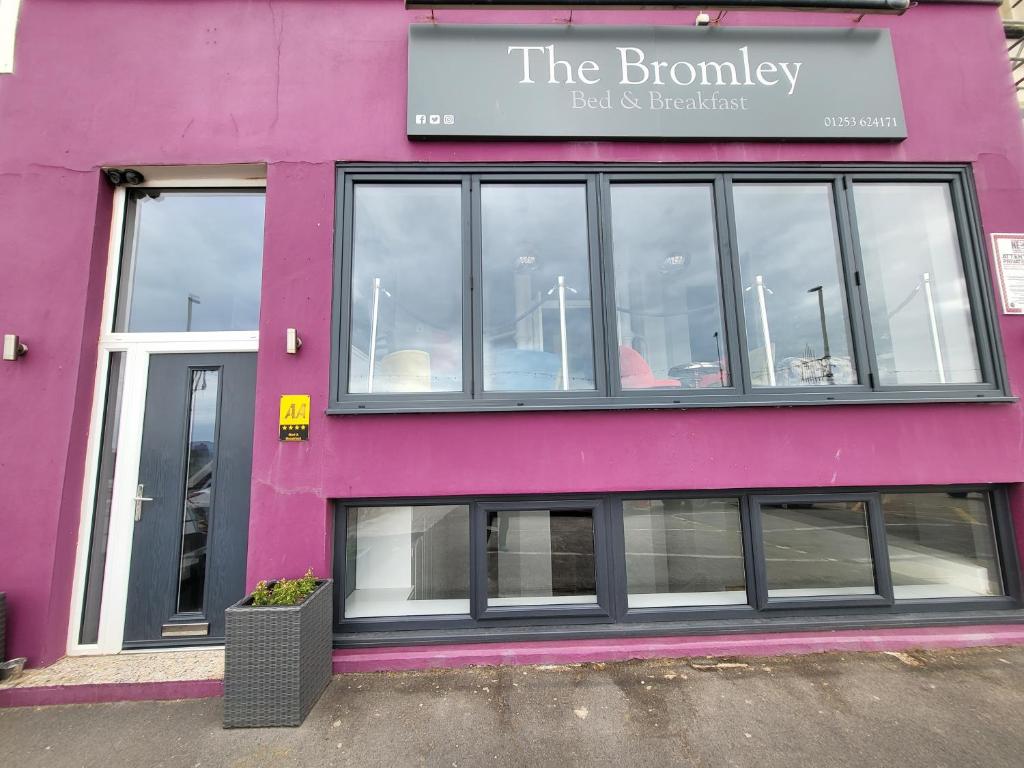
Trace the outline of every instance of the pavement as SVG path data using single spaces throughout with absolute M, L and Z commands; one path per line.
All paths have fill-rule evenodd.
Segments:
M 148 767 L 437 766 L 448 768 L 491 766 L 667 766 L 812 767 L 993 768 L 1024 766 L 1024 647 L 890 653 L 838 653 L 766 658 L 705 658 L 529 667 L 490 667 L 437 671 L 337 675 L 300 728 L 223 730 L 221 699 L 0 709 L 0 765 L 33 768 L 144 766 Z

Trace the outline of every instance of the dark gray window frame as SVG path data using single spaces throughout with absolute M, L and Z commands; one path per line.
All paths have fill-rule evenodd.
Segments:
M 899 620 L 905 616 L 939 615 L 971 611 L 997 613 L 1024 608 L 1024 589 L 1006 487 L 974 484 L 931 486 L 890 486 L 873 488 L 797 489 L 762 489 L 558 495 L 398 498 L 370 498 L 335 502 L 334 565 L 335 592 L 334 629 L 336 634 L 366 633 L 381 639 L 381 644 L 396 643 L 396 632 L 421 631 L 474 630 L 487 639 L 503 639 L 520 627 L 544 627 L 546 632 L 579 631 L 580 625 L 601 625 L 614 632 L 628 625 L 642 626 L 704 621 L 721 622 L 721 632 L 732 624 L 806 619 L 818 623 L 842 623 L 859 616 L 883 620 Z M 367 506 L 395 506 L 411 504 L 464 504 L 470 506 L 470 583 L 471 606 L 469 615 L 345 619 L 346 573 L 345 551 L 348 509 Z M 748 603 L 744 605 L 628 608 L 622 503 L 628 499 L 720 499 L 739 499 Z M 979 492 L 988 497 L 1004 595 L 976 597 L 893 599 L 885 527 L 879 498 L 885 493 L 938 493 Z M 599 612 L 593 605 L 486 608 L 485 516 L 487 509 L 543 508 L 594 509 L 595 559 Z M 878 596 L 857 596 L 768 599 L 757 506 L 759 500 L 867 500 Z
M 878 494 L 868 493 L 820 493 L 816 494 L 774 494 L 754 495 L 749 498 L 750 512 L 751 538 L 756 542 L 754 562 L 756 587 L 755 591 L 756 605 L 760 610 L 775 610 L 834 606 L 851 607 L 893 606 L 894 602 L 882 513 Z M 763 529 L 761 508 L 764 504 L 777 503 L 790 503 L 843 502 L 862 502 L 865 506 L 875 591 L 875 595 L 860 595 L 854 596 L 832 595 L 828 596 L 772 598 L 768 593 L 766 555 L 763 539 Z
M 355 501 L 338 502 L 335 507 L 334 536 L 335 624 L 342 623 L 347 630 L 372 631 L 398 630 L 418 627 L 469 628 L 507 625 L 511 623 L 531 625 L 610 622 L 612 613 L 612 593 L 608 544 L 609 517 L 603 498 L 591 495 L 553 497 L 538 495 L 511 497 L 453 497 L 368 499 Z M 469 538 L 470 608 L 468 614 L 384 617 L 344 618 L 344 607 L 348 592 L 346 543 L 349 510 L 356 508 L 440 504 L 469 506 Z M 560 509 L 585 510 L 592 512 L 594 529 L 595 580 L 598 604 L 487 607 L 486 516 L 488 511 Z
M 423 412 L 726 407 L 742 406 L 933 402 L 1011 402 L 993 295 L 991 273 L 981 232 L 977 200 L 969 165 L 866 165 L 862 164 L 679 166 L 601 165 L 432 165 L 428 166 L 339 164 L 337 171 L 334 296 L 329 414 Z M 347 394 L 351 304 L 350 282 L 353 184 L 359 183 L 417 184 L 443 181 L 463 184 L 463 391 L 454 393 Z M 552 183 L 583 180 L 587 185 L 596 392 L 560 392 L 484 393 L 479 391 L 482 379 L 480 266 L 479 185 L 487 182 Z M 617 183 L 709 183 L 713 184 L 724 330 L 730 369 L 730 387 L 694 390 L 622 390 L 619 380 L 611 244 L 610 185 Z M 859 384 L 847 386 L 784 388 L 751 387 L 747 355 L 731 187 L 734 182 L 800 183 L 809 181 L 832 184 L 853 352 Z M 978 384 L 881 386 L 877 374 L 853 199 L 853 185 L 858 182 L 903 183 L 943 183 L 949 185 L 983 382 Z
M 544 617 L 584 617 L 609 618 L 611 611 L 608 573 L 607 538 L 608 523 L 603 501 L 599 498 L 551 500 L 529 499 L 521 502 L 511 501 L 482 501 L 475 505 L 479 519 L 471 549 L 478 554 L 475 573 L 475 581 L 477 614 L 480 619 L 506 619 Z M 486 515 L 493 511 L 529 511 L 534 510 L 577 510 L 590 512 L 593 523 L 596 591 L 597 604 L 557 604 L 545 606 L 487 606 L 487 586 L 488 578 L 486 543 Z

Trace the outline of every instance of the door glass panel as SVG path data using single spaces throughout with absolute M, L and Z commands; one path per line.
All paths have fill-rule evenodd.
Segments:
M 509 185 L 486 184 L 482 187 L 483 337 L 484 390 L 493 391 L 595 390 L 594 351 L 586 187 L 582 184 Z
M 723 327 L 712 185 L 691 184 L 614 184 L 611 189 L 614 274 L 621 384 L 623 389 L 682 389 L 730 386 Z
M 469 508 L 465 505 L 419 505 L 415 506 L 366 507 L 350 509 L 347 517 L 345 617 L 350 618 L 393 616 L 416 616 L 469 613 Z
M 189 420 L 179 583 L 177 609 L 179 613 L 198 612 L 203 611 L 209 527 L 215 466 L 218 407 L 219 372 L 215 369 L 193 369 L 191 373 L 191 395 L 189 405 Z
M 626 500 L 623 504 L 628 604 L 629 608 L 742 604 L 747 604 L 742 536 L 740 525 L 739 499 Z
M 488 606 L 526 606 L 560 604 L 597 604 L 593 516 L 590 510 L 523 510 L 519 511 L 489 511 L 487 518 L 487 532 Z
M 738 184 L 733 187 L 737 240 L 740 259 L 747 344 L 753 386 L 782 387 L 849 385 L 857 383 L 841 264 L 832 185 L 821 184 Z
M 854 184 L 857 220 L 880 383 L 887 385 L 977 383 L 983 380 L 976 343 L 949 185 L 936 183 L 918 184 Z
M 458 392 L 463 390 L 463 271 L 462 188 L 460 184 L 382 185 L 356 184 L 353 213 L 351 338 L 348 391 L 352 393 L 403 393 Z
M 116 462 L 126 358 L 126 352 L 113 352 L 110 356 L 101 439 L 87 573 L 79 642 L 83 644 L 93 644 L 98 642 L 98 635 L 110 520 L 112 508 L 114 475 Z
M 799 597 L 871 595 L 876 593 L 873 563 L 868 532 L 867 505 L 860 501 L 797 502 L 762 503 L 760 509 L 768 591 L 768 597 Z
M 902 599 L 1004 595 L 988 494 L 973 492 L 948 492 L 944 493 L 901 493 L 883 494 L 881 498 L 885 520 L 889 558 L 895 598 Z
M 157 332 L 254 330 L 258 327 L 264 227 L 264 194 L 260 192 L 185 192 L 145 190 L 132 193 L 124 258 L 114 331 Z

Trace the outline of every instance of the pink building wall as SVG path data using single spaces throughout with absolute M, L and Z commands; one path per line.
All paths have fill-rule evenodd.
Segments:
M 608 412 L 326 416 L 330 350 L 335 161 L 424 162 L 970 162 L 974 168 L 985 232 L 1024 231 L 1024 144 L 996 7 L 952 4 L 919 5 L 901 17 L 842 14 L 727 14 L 727 26 L 890 27 L 910 136 L 902 143 L 631 143 L 627 142 L 413 143 L 405 138 L 406 32 L 409 22 L 427 20 L 429 12 L 406 11 L 401 0 L 286 1 L 24 0 L 13 74 L 0 78 L 0 331 L 22 333 L 32 350 L 19 364 L 0 363 L 0 588 L 9 593 L 9 652 L 43 664 L 64 653 L 95 359 L 111 193 L 98 173 L 101 166 L 259 162 L 268 164 L 265 246 L 248 578 L 298 574 L 310 566 L 329 573 L 331 497 L 949 483 L 1021 483 L 1024 479 L 1024 411 L 1019 404 L 879 405 Z M 277 397 L 284 392 L 313 395 L 310 442 L 286 445 L 276 440 Z M 575 24 L 692 24 L 693 12 L 574 12 Z M 566 10 L 505 12 L 449 11 L 434 16 L 440 22 L 559 23 Z M 999 316 L 1009 373 L 1015 392 L 1024 378 L 1024 320 Z M 298 327 L 305 346 L 294 358 L 284 353 L 284 328 Z M 1024 532 L 1024 493 L 1014 491 L 1015 513 Z

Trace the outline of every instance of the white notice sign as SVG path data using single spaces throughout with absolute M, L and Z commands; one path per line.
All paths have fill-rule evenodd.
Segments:
M 1002 300 L 1004 314 L 1016 315 L 1024 314 L 1024 234 L 1004 234 L 993 233 L 991 236 Z

